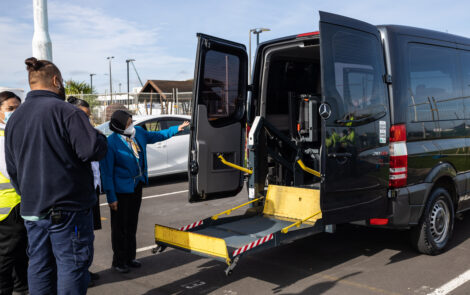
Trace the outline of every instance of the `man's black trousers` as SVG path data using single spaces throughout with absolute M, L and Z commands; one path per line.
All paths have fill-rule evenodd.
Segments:
M 134 193 L 128 194 L 121 194 L 117 193 L 118 206 L 118 210 L 116 211 L 111 210 L 111 228 L 113 256 L 113 266 L 122 266 L 126 265 L 136 257 L 136 234 L 138 222 L 138 218 L 142 199 L 142 183 L 139 183 L 135 189 Z

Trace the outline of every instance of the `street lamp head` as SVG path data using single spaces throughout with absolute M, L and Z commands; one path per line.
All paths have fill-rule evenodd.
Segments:
M 106 58 L 109 59 L 107 60 L 114 59 L 114 56 L 111 56 Z
M 135 61 L 135 59 L 127 59 L 126 61 L 127 63 Z
M 251 29 L 250 32 L 253 32 L 255 34 L 259 34 L 266 31 L 270 31 L 270 29 L 268 28 L 253 28 L 255 29 Z

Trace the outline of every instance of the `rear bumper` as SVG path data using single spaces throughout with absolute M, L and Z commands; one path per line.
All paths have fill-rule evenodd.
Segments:
M 416 225 L 418 224 L 423 211 L 428 196 L 433 184 L 431 183 L 420 183 L 422 184 L 413 185 L 402 188 L 396 189 L 391 194 L 395 196 L 391 200 L 392 212 L 392 216 L 390 219 L 390 226 L 399 227 L 406 227 Z

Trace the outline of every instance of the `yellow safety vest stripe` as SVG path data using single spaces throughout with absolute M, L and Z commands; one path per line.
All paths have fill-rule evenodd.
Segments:
M 21 197 L 17 194 L 15 190 L 11 184 L 9 179 L 0 172 L 0 221 L 6 219 L 15 206 L 17 206 L 21 201 Z M 0 136 L 4 136 L 4 130 L 0 129 Z

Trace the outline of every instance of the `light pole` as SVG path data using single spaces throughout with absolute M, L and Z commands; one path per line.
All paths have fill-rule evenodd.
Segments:
M 97 74 L 94 73 L 90 73 L 90 83 L 91 93 L 93 93 L 93 76 Z
M 259 34 L 265 31 L 270 31 L 270 29 L 268 28 L 255 28 L 249 30 L 249 60 L 248 71 L 249 83 L 251 83 L 251 70 L 252 72 L 251 65 L 251 57 L 252 59 L 251 50 L 251 35 L 252 33 L 257 35 L 257 47 L 259 44 Z
M 126 60 L 127 68 L 127 100 L 128 110 L 129 108 L 129 100 L 130 102 L 129 95 L 130 90 L 129 81 L 129 62 L 135 61 L 135 59 L 128 59 Z
M 114 59 L 114 56 L 111 56 L 106 58 L 109 60 L 109 68 L 110 84 L 110 94 L 111 104 L 113 103 L 112 90 L 112 75 L 111 60 Z

